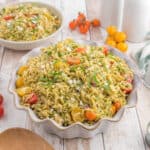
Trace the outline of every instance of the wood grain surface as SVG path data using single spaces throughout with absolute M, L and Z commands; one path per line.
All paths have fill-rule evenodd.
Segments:
M 16 109 L 13 103 L 13 99 L 11 94 L 9 94 L 8 90 L 9 78 L 13 69 L 15 65 L 23 55 L 27 53 L 27 51 L 23 52 L 19 52 L 6 49 L 0 48 L 0 72 L 7 77 L 0 80 L 0 92 L 4 95 L 5 99 L 4 105 L 5 109 L 5 117 L 0 120 L 0 131 L 3 131 L 8 128 L 13 127 L 23 127 L 31 130 L 43 137 L 49 143 L 53 145 L 54 149 L 59 150 L 149 150 L 149 148 L 146 144 L 144 138 L 146 130 L 146 126 L 150 119 L 150 99 L 149 101 L 150 94 L 150 90 L 146 89 L 142 84 L 138 91 L 138 103 L 136 108 L 131 108 L 126 110 L 125 113 L 120 122 L 115 123 L 110 125 L 107 131 L 103 134 L 99 134 L 91 139 L 83 139 L 79 138 L 67 140 L 61 139 L 55 135 L 51 135 L 45 132 L 42 126 L 38 125 L 31 121 L 27 114 L 24 112 Z M 103 0 L 43 0 L 60 9 L 64 16 L 65 24 L 63 29 L 59 36 L 53 38 L 54 42 L 58 41 L 67 37 L 72 37 L 76 39 L 89 39 L 99 41 L 104 41 L 105 33 L 104 29 L 100 28 L 95 29 L 91 28 L 89 33 L 85 35 L 81 35 L 76 31 L 70 31 L 68 28 L 68 22 L 72 19 L 76 17 L 79 11 L 83 12 L 87 15 L 90 20 L 96 17 L 100 18 L 100 7 L 101 9 L 100 2 Z M 129 47 L 128 55 L 143 46 L 143 44 L 138 44 L 128 43 Z M 5 0 L 0 0 L 0 4 L 6 2 Z M 7 0 L 7 2 L 14 1 L 12 0 Z M 21 0 L 19 1 L 25 1 Z

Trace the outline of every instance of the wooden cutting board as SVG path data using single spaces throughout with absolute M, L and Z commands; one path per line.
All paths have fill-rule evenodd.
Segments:
M 12 128 L 5 131 L 0 134 L 0 150 L 54 150 L 51 145 L 50 145 L 42 138 L 38 135 L 29 130 L 21 128 Z

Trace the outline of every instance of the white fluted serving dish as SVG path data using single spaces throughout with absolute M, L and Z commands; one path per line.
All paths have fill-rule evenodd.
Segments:
M 121 119 L 124 113 L 125 109 L 133 107 L 135 107 L 137 102 L 137 97 L 136 90 L 139 84 L 138 83 L 140 82 L 139 78 L 137 74 L 137 69 L 132 61 L 125 55 L 114 48 L 108 47 L 111 52 L 123 59 L 124 59 L 129 66 L 134 72 L 133 89 L 129 96 L 128 95 L 127 104 L 118 111 L 114 117 L 110 118 L 104 118 L 98 121 L 98 122 L 91 126 L 86 125 L 82 123 L 75 123 L 69 126 L 65 127 L 62 126 L 57 123 L 52 119 L 45 119 L 43 120 L 39 119 L 31 109 L 24 106 L 20 105 L 20 99 L 16 92 L 15 91 L 15 82 L 17 78 L 17 75 L 16 75 L 18 68 L 26 63 L 29 58 L 39 55 L 41 53 L 40 48 L 36 48 L 34 49 L 24 56 L 22 58 L 17 64 L 17 65 L 14 70 L 13 69 L 12 76 L 10 82 L 9 89 L 11 93 L 12 93 L 14 97 L 14 101 L 17 109 L 19 109 L 23 110 L 28 113 L 28 114 L 33 121 L 38 124 L 40 123 L 46 131 L 47 132 L 57 135 L 60 137 L 65 138 L 73 138 L 77 137 L 88 138 L 92 137 L 97 134 L 103 132 L 105 132 L 105 129 L 107 129 L 107 126 L 112 123 L 117 122 Z M 88 45 L 103 45 L 102 43 L 100 44 L 92 41 L 80 40 L 76 40 L 77 42 L 82 43 Z

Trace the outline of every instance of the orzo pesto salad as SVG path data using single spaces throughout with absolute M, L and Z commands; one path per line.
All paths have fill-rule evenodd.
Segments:
M 46 8 L 37 6 L 38 5 L 27 3 L 23 3 L 25 4 L 19 4 L 6 7 L 1 10 L 0 11 L 0 38 L 7 40 L 18 41 L 31 41 L 43 38 L 48 36 L 57 30 L 60 26 L 60 19 L 51 12 Z
M 17 94 L 20 96 L 20 102 L 22 106 L 28 107 L 33 110 L 36 115 L 41 119 L 50 118 L 54 120 L 59 124 L 63 126 L 68 126 L 76 122 L 81 122 L 85 124 L 91 125 L 101 119 L 105 117 L 111 117 L 123 106 L 127 103 L 127 97 L 132 89 L 133 73 L 124 60 L 115 55 L 109 51 L 106 47 L 100 46 L 96 46 L 82 45 L 70 39 L 66 39 L 66 40 L 59 42 L 55 45 L 50 46 L 42 49 L 40 54 L 38 56 L 30 58 L 27 63 L 20 67 L 17 72 L 16 89 Z

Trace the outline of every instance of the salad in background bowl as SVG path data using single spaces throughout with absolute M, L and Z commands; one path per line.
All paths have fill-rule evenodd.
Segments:
M 11 49 L 20 50 L 28 50 L 42 45 L 50 41 L 53 36 L 61 30 L 63 23 L 63 17 L 60 11 L 47 3 L 37 2 L 27 1 L 29 2 L 17 2 L 8 4 L 2 8 L 0 10 L 0 45 Z

